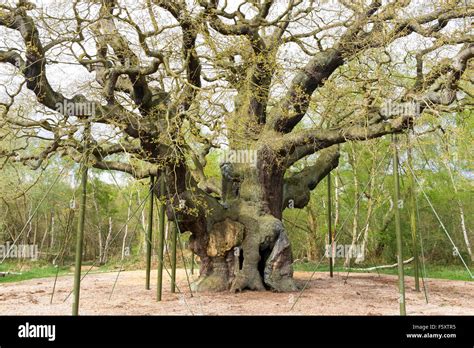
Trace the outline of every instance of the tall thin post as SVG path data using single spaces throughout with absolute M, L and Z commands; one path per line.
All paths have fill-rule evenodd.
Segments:
M 331 174 L 330 172 L 327 176 L 327 182 L 328 192 L 327 190 L 328 198 L 327 204 L 328 206 L 328 212 L 327 210 L 328 218 L 328 243 L 330 247 L 329 264 L 330 276 L 332 279 L 333 275 L 333 265 L 334 261 L 333 256 L 333 251 L 332 230 L 332 209 L 331 188 Z
M 419 271 L 419 260 L 417 242 L 417 235 L 416 212 L 416 197 L 415 184 L 413 174 L 411 171 L 413 170 L 412 159 L 412 152 L 410 140 L 410 135 L 411 134 L 407 133 L 407 137 L 408 149 L 407 153 L 408 157 L 408 165 L 410 169 L 409 171 L 408 178 L 410 190 L 410 222 L 412 238 L 412 243 L 414 262 L 415 289 L 415 291 L 420 292 Z
M 74 280 L 73 290 L 74 294 L 73 298 L 72 315 L 76 317 L 79 313 L 80 288 L 82 260 L 84 231 L 87 193 L 88 169 L 88 161 L 90 129 L 90 122 L 86 120 L 83 137 L 84 145 L 84 157 L 81 166 L 81 190 L 79 206 L 79 216 L 77 228 L 76 245 Z
M 159 220 L 158 248 L 157 255 L 158 262 L 157 291 L 157 301 L 161 301 L 162 295 L 162 282 L 163 270 L 164 240 L 165 228 L 164 230 L 165 222 L 165 210 L 166 202 L 160 202 L 158 210 Z M 163 174 L 160 179 L 160 192 L 161 198 L 166 196 L 165 193 L 165 184 Z
M 170 221 L 168 227 L 169 225 L 169 229 L 171 238 L 171 293 L 175 293 L 176 283 L 176 259 L 177 261 L 176 253 L 177 247 L 176 249 L 177 241 L 177 232 L 176 221 Z
M 150 185 L 148 215 L 147 237 L 146 244 L 146 289 L 150 291 L 150 281 L 151 265 L 152 243 L 153 220 L 154 200 L 154 189 L 155 183 L 154 176 L 150 176 Z
M 394 201 L 395 223 L 396 230 L 397 248 L 398 267 L 399 289 L 399 295 L 400 315 L 406 315 L 405 294 L 404 271 L 403 258 L 402 241 L 402 237 L 400 223 L 400 193 L 399 182 L 397 138 L 396 135 L 392 135 L 393 149 L 393 164 L 394 186 Z

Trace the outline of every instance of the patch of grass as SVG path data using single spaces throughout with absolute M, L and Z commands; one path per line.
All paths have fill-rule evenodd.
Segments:
M 21 263 L 7 262 L 0 264 L 0 272 L 13 272 L 22 273 L 19 275 L 8 275 L 4 277 L 0 277 L 0 283 L 15 282 L 36 278 L 55 277 L 57 272 L 59 276 L 73 273 L 73 269 L 71 265 L 67 265 L 59 267 L 59 272 L 56 267 L 48 263 L 39 261 L 37 262 L 26 262 Z M 426 278 L 472 281 L 472 280 L 464 267 L 460 265 L 426 265 Z M 98 267 L 96 266 L 89 273 L 113 272 L 118 270 L 121 263 L 114 260 L 106 265 Z M 302 271 L 311 272 L 315 271 L 316 263 L 312 262 L 299 262 L 294 264 L 295 271 Z M 397 267 L 390 269 L 382 269 L 366 272 L 355 270 L 351 270 L 348 272 L 397 275 Z M 125 270 L 130 270 L 143 269 L 145 266 L 135 260 L 129 260 L 128 262 L 124 262 L 122 266 Z M 404 267 L 406 276 L 414 276 L 413 264 L 409 264 Z M 316 271 L 321 272 L 329 272 L 329 268 L 326 262 L 325 264 L 320 264 Z M 341 266 L 336 266 L 333 271 L 344 274 L 349 271 Z M 87 272 L 92 264 L 92 262 L 85 262 L 83 265 L 83 273 Z
M 460 265 L 426 265 L 426 278 L 445 279 L 452 280 L 473 281 L 466 269 Z M 294 264 L 294 269 L 297 271 L 304 271 L 311 272 L 315 271 L 316 263 L 312 262 L 307 262 L 303 263 L 298 263 Z M 397 275 L 398 273 L 397 268 L 392 268 L 390 269 L 379 269 L 378 273 L 383 274 Z M 404 265 L 405 275 L 410 276 L 414 276 L 414 268 L 412 264 Z M 326 264 L 320 264 L 316 271 L 321 272 L 329 272 L 329 266 Z M 334 272 L 346 273 L 349 271 L 341 266 L 335 266 Z M 377 274 L 377 269 L 369 272 L 357 270 L 351 270 L 348 272 L 361 273 L 370 273 Z M 356 266 L 362 268 L 364 267 Z
M 465 268 L 461 266 L 432 265 L 430 266 L 426 266 L 426 278 L 447 279 L 451 280 L 455 280 L 472 281 L 473 280 Z M 410 265 L 404 267 L 405 271 L 405 274 L 409 276 L 414 276 L 414 266 Z M 395 275 L 399 273 L 396 268 L 392 269 L 383 270 L 385 274 L 391 274 Z M 425 276 L 422 271 L 421 275 Z
M 44 261 L 38 261 L 34 262 L 5 262 L 0 264 L 0 272 L 5 272 L 22 273 L 20 274 L 10 274 L 4 277 L 0 276 L 0 283 L 15 282 L 37 278 L 55 277 L 56 275 L 60 276 L 73 273 L 74 269 L 74 265 L 65 265 L 58 268 Z M 87 272 L 90 274 L 119 271 L 120 267 L 120 262 L 110 262 L 105 265 L 99 266 L 90 261 L 82 263 L 82 275 L 84 276 Z M 122 264 L 123 269 L 129 270 L 138 269 L 141 267 L 134 267 L 135 263 L 131 262 Z
M 0 265 L 0 272 L 9 272 L 22 273 L 20 274 L 10 274 L 6 276 L 0 278 L 0 283 L 15 282 L 36 278 L 53 277 L 58 273 L 58 275 L 63 275 L 69 272 L 70 270 L 69 266 L 63 266 L 59 267 L 59 271 L 54 265 L 37 262 L 39 263 L 11 263 L 5 262 Z

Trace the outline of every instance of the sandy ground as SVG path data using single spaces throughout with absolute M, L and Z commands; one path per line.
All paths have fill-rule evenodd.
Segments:
M 246 291 L 238 294 L 224 293 L 196 293 L 191 298 L 184 270 L 178 270 L 178 286 L 181 293 L 171 294 L 169 276 L 164 281 L 163 302 L 156 302 L 156 270 L 152 274 L 152 290 L 144 290 L 145 271 L 121 271 L 112 297 L 109 296 L 118 272 L 89 274 L 83 280 L 81 291 L 80 314 L 88 315 L 246 315 L 398 315 L 398 299 L 397 280 L 396 276 L 371 274 L 350 274 L 345 284 L 345 273 L 336 274 L 332 280 L 327 273 L 316 273 L 298 300 L 299 293 L 279 293 Z M 55 278 L 34 279 L 15 283 L 0 283 L 0 315 L 70 315 L 72 296 L 65 300 L 72 288 L 73 279 L 70 275 L 58 277 L 52 305 L 50 300 Z M 423 292 L 414 292 L 414 279 L 407 276 L 407 313 L 423 315 L 474 315 L 474 282 L 427 279 L 427 283 L 429 303 L 427 305 Z M 301 286 L 312 276 L 310 272 L 296 272 L 295 277 Z M 297 300 L 295 307 L 291 310 L 292 305 Z

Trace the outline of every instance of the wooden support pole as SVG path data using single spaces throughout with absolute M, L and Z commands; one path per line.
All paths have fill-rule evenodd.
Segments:
M 81 190 L 79 208 L 79 215 L 76 239 L 75 262 L 74 280 L 73 291 L 74 292 L 72 310 L 72 315 L 76 317 L 79 313 L 80 288 L 81 276 L 82 258 L 84 234 L 85 218 L 87 194 L 88 168 L 89 138 L 91 129 L 90 122 L 87 121 L 84 128 L 83 141 L 84 139 L 84 157 L 81 166 Z
M 157 258 L 158 263 L 157 282 L 157 301 L 161 301 L 162 297 L 162 286 L 163 272 L 164 250 L 165 218 L 165 211 L 166 201 L 160 202 L 158 210 L 159 220 L 158 243 Z M 165 189 L 165 184 L 163 174 L 160 179 L 160 200 L 166 198 Z
M 154 188 L 155 184 L 154 180 L 154 176 L 150 176 L 149 204 L 148 209 L 148 224 L 147 229 L 146 252 L 146 289 L 150 291 L 150 281 L 151 267 L 152 245 L 152 241 L 153 221 L 154 199 Z
M 415 289 L 415 291 L 420 292 L 419 271 L 419 260 L 417 242 L 418 242 L 417 235 L 416 212 L 416 197 L 415 182 L 412 171 L 413 167 L 412 152 L 410 139 L 410 135 L 411 134 L 407 133 L 407 139 L 408 147 L 407 151 L 408 159 L 408 164 L 409 168 L 408 172 L 408 178 L 410 190 L 410 222 L 412 239 L 412 243 L 414 263 Z
M 405 294 L 404 272 L 403 257 L 401 225 L 400 224 L 400 213 L 399 209 L 401 204 L 400 199 L 399 176 L 398 163 L 398 150 L 397 139 L 396 135 L 392 135 L 393 153 L 393 165 L 394 187 L 394 204 L 395 222 L 397 245 L 397 258 L 398 268 L 399 290 L 399 296 L 400 315 L 406 315 Z
M 334 257 L 333 253 L 332 220 L 332 209 L 331 188 L 331 174 L 330 172 L 327 176 L 327 185 L 328 189 L 327 193 L 328 195 L 328 199 L 327 203 L 328 207 L 327 217 L 328 221 L 328 243 L 330 247 L 329 262 L 330 277 L 332 278 L 333 276 L 333 271 Z
M 176 255 L 177 245 L 177 230 L 176 223 L 178 223 L 174 221 L 170 221 L 168 226 L 169 226 L 170 235 L 171 239 L 171 293 L 175 293 L 176 283 L 176 263 L 177 259 Z

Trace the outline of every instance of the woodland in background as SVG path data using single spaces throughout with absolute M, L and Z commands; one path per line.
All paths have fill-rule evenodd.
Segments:
M 344 146 L 340 166 L 333 173 L 333 215 L 336 233 L 341 233 L 336 244 L 351 244 L 355 233 L 357 246 L 365 245 L 365 260 L 352 259 L 351 265 L 373 266 L 396 262 L 396 247 L 392 197 L 393 179 L 391 171 L 390 139 L 377 139 L 364 143 L 349 143 Z M 24 226 L 42 198 L 64 166 L 69 169 L 69 179 L 61 178 L 38 209 L 18 244 L 37 244 L 40 252 L 40 260 L 63 265 L 72 264 L 74 257 L 75 233 L 77 222 L 77 202 L 71 205 L 77 192 L 78 183 L 73 175 L 79 166 L 63 159 L 54 161 L 41 174 L 19 165 L 7 165 L 2 171 L 0 182 L 2 197 L 0 204 L 0 243 L 12 242 Z M 474 239 L 474 215 L 471 148 L 472 144 L 472 117 L 466 113 L 456 115 L 443 127 L 439 124 L 412 144 L 415 171 L 424 189 L 468 265 L 472 265 L 472 259 L 463 234 L 465 228 L 470 244 Z M 148 180 L 134 181 L 124 175 L 105 176 L 99 171 L 93 171 L 88 187 L 89 197 L 84 249 L 84 261 L 96 261 L 97 265 L 117 262 L 121 260 L 140 263 L 145 258 L 145 233 L 148 222 L 147 203 L 141 204 L 148 194 Z M 324 254 L 327 237 L 327 182 L 323 181 L 313 193 L 309 205 L 303 209 L 287 209 L 284 214 L 284 223 L 292 243 L 295 262 L 320 261 Z M 454 265 L 461 263 L 418 186 L 417 189 L 418 221 L 419 235 L 423 242 L 425 261 L 429 264 Z M 406 136 L 399 136 L 402 198 L 406 203 L 408 195 L 406 156 L 407 145 Z M 408 211 L 406 206 L 401 210 L 406 260 L 412 255 L 412 249 Z M 219 152 L 212 152 L 205 173 L 211 177 L 220 178 Z M 344 258 L 335 258 L 336 265 L 348 265 Z M 185 248 L 189 234 L 181 237 Z

